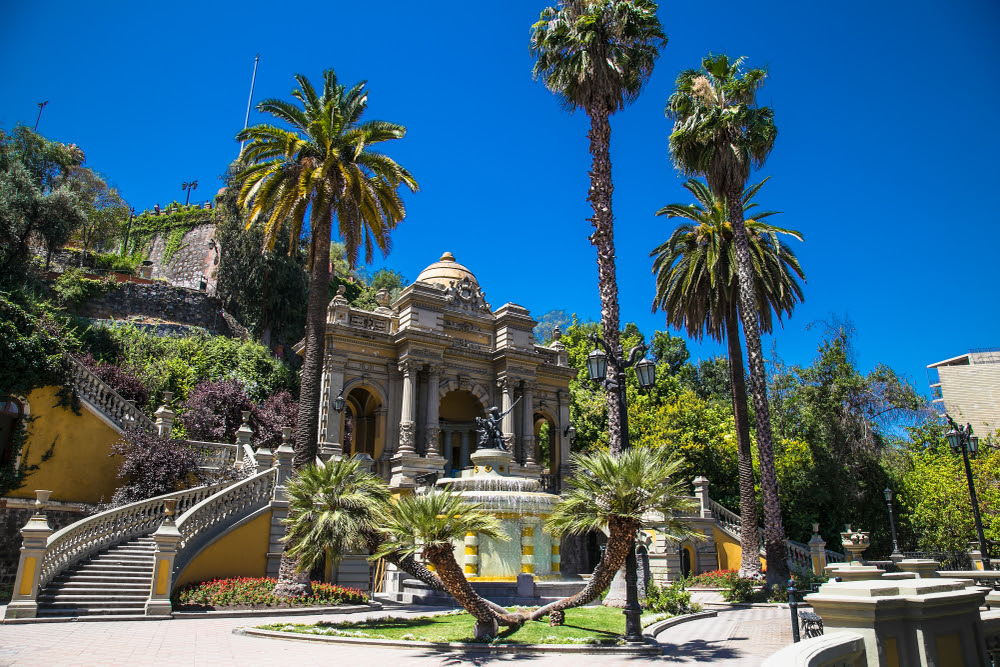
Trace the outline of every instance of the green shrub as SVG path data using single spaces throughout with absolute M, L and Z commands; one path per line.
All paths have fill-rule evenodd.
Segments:
M 73 309 L 77 309 L 91 299 L 101 295 L 112 289 L 117 289 L 118 283 L 110 276 L 100 279 L 86 278 L 84 269 L 76 268 L 64 272 L 55 282 L 54 289 L 61 303 Z
M 724 588 L 732 585 L 734 581 L 738 578 L 738 570 L 714 570 L 690 577 L 685 583 L 689 587 L 711 587 Z
M 691 602 L 691 594 L 684 587 L 683 581 L 676 581 L 663 588 L 652 584 L 647 587 L 646 597 L 642 602 L 643 608 L 652 612 L 663 612 L 675 615 L 681 615 L 701 611 L 701 605 Z
M 722 598 L 728 602 L 741 603 L 749 603 L 766 601 L 766 593 L 757 589 L 762 583 L 755 578 L 743 577 L 736 577 L 731 584 L 726 587 L 722 592 Z
M 96 268 L 106 270 L 134 274 L 137 268 L 144 258 L 144 253 L 140 252 L 135 252 L 129 255 L 119 255 L 118 253 L 108 252 L 93 255 L 94 264 Z

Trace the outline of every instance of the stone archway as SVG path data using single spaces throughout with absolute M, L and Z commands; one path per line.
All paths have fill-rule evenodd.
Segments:
M 441 445 L 441 451 L 446 459 L 445 472 L 446 476 L 454 476 L 470 465 L 469 456 L 475 450 L 477 441 L 476 418 L 485 416 L 485 392 L 480 393 L 458 388 L 441 392 L 439 407 L 439 418 Z
M 384 430 L 382 422 L 384 413 L 381 397 L 371 387 L 361 384 L 349 388 L 345 395 L 343 442 L 344 454 L 350 456 L 363 453 L 377 459 L 381 454 L 384 447 Z

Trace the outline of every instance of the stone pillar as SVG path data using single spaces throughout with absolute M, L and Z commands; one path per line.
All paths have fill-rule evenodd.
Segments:
M 813 535 L 808 544 L 810 551 L 812 569 L 814 574 L 821 576 L 825 574 L 826 560 L 825 543 L 819 534 L 819 523 L 813 523 Z
M 693 481 L 695 495 L 698 499 L 700 504 L 700 518 L 712 519 L 713 515 L 710 507 L 709 488 L 709 480 L 703 476 L 698 476 Z
M 271 449 L 265 445 L 263 445 L 255 451 L 256 467 L 258 473 L 268 469 L 274 465 L 274 455 Z
M 236 434 L 236 443 L 237 447 L 236 456 L 236 461 L 239 462 L 243 461 L 244 457 L 245 448 L 250 446 L 250 443 L 253 432 L 248 423 L 250 414 L 250 411 L 242 411 L 242 423 Z M 256 462 L 247 462 L 251 464 Z
M 503 417 L 501 427 L 503 440 L 505 446 L 512 454 L 515 450 L 514 415 L 510 409 L 513 403 L 514 381 L 508 377 L 503 377 L 498 380 L 497 385 L 501 390 L 501 413 L 505 413 Z
M 164 501 L 165 507 L 165 517 L 161 525 L 153 536 L 156 545 L 154 555 L 154 568 L 149 597 L 145 607 L 145 616 L 169 616 L 172 612 L 170 597 L 172 586 L 173 566 L 181 536 L 176 527 L 174 517 L 177 499 L 168 499 Z
M 522 403 L 522 455 L 523 465 L 527 467 L 535 465 L 534 450 L 534 391 L 535 385 L 526 381 L 523 386 Z
M 334 405 L 335 399 L 343 389 L 345 383 L 343 367 L 334 367 L 331 363 L 327 370 L 327 391 L 323 397 L 325 404 L 323 412 L 325 416 L 325 424 L 321 424 L 320 436 L 323 441 L 331 443 L 343 451 L 342 435 L 343 413 L 335 410 Z
M 535 527 L 533 523 L 524 523 L 521 529 L 521 573 L 533 574 L 535 569 L 534 562 L 534 533 Z
M 564 488 L 562 482 L 572 473 L 571 465 L 572 443 L 566 432 L 571 423 L 570 419 L 569 400 L 568 391 L 561 389 L 557 391 L 558 413 L 556 442 L 558 442 L 558 453 L 557 457 L 558 473 L 560 477 L 560 488 Z M 556 469 L 550 472 L 557 473 Z
M 479 552 L 478 533 L 474 532 L 467 532 L 465 539 L 465 550 L 464 571 L 467 576 L 478 576 L 479 572 L 479 560 L 478 556 Z
M 293 472 L 292 461 L 294 457 L 294 450 L 290 444 L 292 433 L 292 427 L 282 427 L 282 443 L 276 451 L 274 455 L 275 463 L 278 469 L 277 479 L 275 486 L 275 494 L 279 493 L 278 489 L 282 489 L 280 493 L 283 495 L 286 482 Z
M 416 367 L 412 361 L 401 361 L 398 367 L 403 376 L 403 380 L 401 414 L 399 428 L 399 445 L 397 452 L 403 455 L 413 455 L 415 451 L 415 414 L 416 392 Z
M 6 608 L 5 618 L 35 618 L 37 614 L 37 598 L 42 562 L 46 552 L 47 541 L 54 531 L 49 527 L 45 511 L 45 507 L 52 492 L 48 490 L 36 490 L 35 512 L 21 530 L 22 542 L 18 567 L 11 601 Z
M 555 532 L 551 537 L 551 570 L 554 575 L 559 575 L 561 568 L 560 546 L 561 544 L 561 535 Z
M 467 429 L 460 432 L 460 460 L 459 467 L 463 470 L 470 465 L 470 433 Z
M 425 436 L 425 455 L 430 456 L 437 452 L 444 458 L 446 452 L 440 437 L 441 430 L 439 423 L 439 408 L 440 400 L 439 393 L 441 370 L 439 366 L 429 365 L 428 370 L 428 377 L 426 403 Z
M 163 393 L 163 404 L 154 412 L 155 420 L 155 425 L 158 435 L 162 437 L 169 437 L 171 432 L 175 416 L 174 412 L 169 406 L 173 399 L 173 393 L 168 391 Z

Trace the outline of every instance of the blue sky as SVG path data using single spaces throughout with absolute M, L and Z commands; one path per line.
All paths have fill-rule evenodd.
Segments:
M 394 234 L 392 254 L 372 268 L 388 264 L 411 279 L 447 249 L 476 273 L 493 307 L 514 300 L 538 315 L 555 308 L 599 319 L 595 251 L 589 244 L 587 117 L 563 112 L 554 96 L 530 77 L 529 29 L 546 2 L 515 0 L 502 3 L 435 2 L 323 3 L 307 6 L 260 3 L 84 3 L 58 1 L 9 4 L 0 28 L 0 127 L 35 123 L 39 101 L 49 100 L 37 129 L 48 137 L 82 146 L 92 167 L 106 174 L 138 210 L 182 198 L 181 182 L 198 180 L 192 200 L 210 199 L 239 147 L 232 137 L 243 125 L 254 55 L 261 53 L 255 98 L 288 97 L 299 71 L 315 81 L 331 66 L 345 82 L 369 81 L 369 116 L 406 124 L 409 134 L 389 151 L 418 178 L 422 191 L 406 197 L 409 215 Z M 856 355 L 863 370 L 885 362 L 926 390 L 925 364 L 981 347 L 1000 345 L 996 268 L 1000 227 L 994 199 L 1000 177 L 1000 89 L 995 68 L 1000 61 L 1000 5 L 990 0 L 885 2 L 848 5 L 777 1 L 661 4 L 659 15 L 670 40 L 640 101 L 612 118 L 614 206 L 622 319 L 635 321 L 646 334 L 664 326 L 662 315 L 650 313 L 653 289 L 648 252 L 667 237 L 672 226 L 652 213 L 667 203 L 690 201 L 667 157 L 664 106 L 678 71 L 696 66 L 709 51 L 748 56 L 750 66 L 768 66 L 771 76 L 759 100 L 774 107 L 780 138 L 758 177 L 773 176 L 757 200 L 783 213 L 772 221 L 803 232 L 805 243 L 792 242 L 806 272 L 805 302 L 766 345 L 790 363 L 809 363 L 827 320 L 848 317 L 857 328 Z M 718 353 L 720 346 L 691 343 L 695 357 Z

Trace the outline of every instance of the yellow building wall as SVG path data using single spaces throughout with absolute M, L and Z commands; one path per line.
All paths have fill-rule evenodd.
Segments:
M 34 498 L 36 489 L 52 490 L 51 500 L 94 504 L 109 501 L 118 484 L 116 476 L 122 458 L 110 455 L 111 446 L 121 438 L 120 433 L 82 405 L 79 416 L 67 407 L 58 407 L 57 386 L 33 390 L 26 398 L 32 420 L 28 427 L 28 438 L 22 457 L 28 466 L 39 465 L 39 469 L 32 471 L 21 488 L 10 492 L 11 497 Z M 51 446 L 52 455 L 47 461 L 41 459 Z
M 716 546 L 720 570 L 739 570 L 741 566 L 742 552 L 742 547 L 738 540 L 731 537 L 716 526 L 713 526 L 713 536 Z M 761 566 L 766 568 L 766 558 L 760 557 Z
M 268 511 L 228 533 L 205 549 L 187 566 L 174 583 L 175 588 L 192 583 L 220 578 L 241 577 L 265 577 L 267 568 L 267 552 L 270 544 L 271 512 Z

